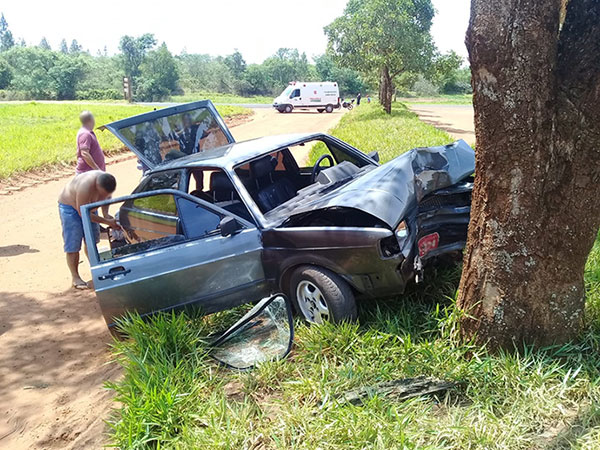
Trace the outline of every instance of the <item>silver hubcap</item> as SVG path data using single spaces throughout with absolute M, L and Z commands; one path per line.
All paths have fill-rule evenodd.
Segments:
M 321 291 L 316 285 L 309 281 L 303 280 L 297 285 L 296 296 L 298 305 L 306 320 L 312 323 L 321 324 L 326 321 L 330 320 L 330 312 L 324 297 Z

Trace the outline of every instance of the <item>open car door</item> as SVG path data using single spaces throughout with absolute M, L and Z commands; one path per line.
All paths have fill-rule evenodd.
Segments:
M 94 286 L 101 310 L 109 327 L 115 326 L 115 319 L 129 312 L 136 312 L 142 315 L 194 305 L 206 313 L 223 310 L 267 296 L 271 293 L 271 286 L 265 278 L 262 262 L 262 247 L 259 230 L 251 223 L 224 210 L 180 191 L 167 189 L 132 195 L 83 206 L 82 215 Z M 123 232 L 111 231 L 112 239 L 95 244 L 91 226 L 90 212 L 102 205 L 110 205 L 111 212 L 123 227 Z
M 140 160 L 147 168 L 152 169 L 162 163 L 170 152 L 182 152 L 177 155 L 202 152 L 235 142 L 233 137 L 210 99 L 161 109 L 138 115 L 110 123 L 103 127 L 109 130 L 137 155 Z

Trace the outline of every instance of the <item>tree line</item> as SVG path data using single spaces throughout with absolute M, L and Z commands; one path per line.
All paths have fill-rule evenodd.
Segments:
M 53 49 L 44 37 L 37 46 L 27 46 L 23 39 L 15 40 L 3 14 L 0 18 L 0 98 L 9 100 L 13 99 L 102 100 L 123 98 L 123 78 L 128 77 L 132 84 L 134 101 L 156 101 L 169 99 L 173 95 L 203 91 L 248 96 L 279 94 L 290 81 L 337 81 L 343 97 L 354 96 L 358 93 L 376 92 L 379 79 L 368 70 L 364 70 L 365 63 L 371 64 L 358 54 L 354 57 L 341 58 L 333 46 L 324 54 L 309 59 L 306 54 L 291 48 L 281 48 L 260 64 L 248 64 L 238 50 L 227 56 L 214 56 L 184 52 L 174 56 L 164 42 L 159 45 L 154 35 L 124 36 L 120 39 L 118 55 L 108 55 L 106 48 L 94 55 L 87 51 L 74 38 L 69 45 L 66 39 L 62 39 L 58 49 Z M 463 59 L 454 53 L 440 55 L 432 49 L 426 61 L 419 66 L 415 64 L 394 75 L 394 93 L 422 95 L 469 92 L 470 70 L 462 67 Z M 333 32 L 331 27 L 325 31 L 331 36 Z

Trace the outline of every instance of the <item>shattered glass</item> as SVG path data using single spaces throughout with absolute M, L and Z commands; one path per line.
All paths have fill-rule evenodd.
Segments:
M 283 296 L 276 296 L 262 300 L 243 317 L 225 332 L 215 343 L 211 355 L 220 362 L 234 368 L 245 369 L 252 367 L 261 362 L 280 359 L 286 356 L 290 349 L 293 337 L 293 325 L 291 321 L 291 314 L 290 305 Z

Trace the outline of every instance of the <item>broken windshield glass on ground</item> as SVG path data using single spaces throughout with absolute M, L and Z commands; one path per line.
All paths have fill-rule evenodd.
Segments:
M 212 357 L 229 367 L 240 369 L 248 369 L 262 362 L 281 359 L 289 353 L 293 342 L 293 322 L 290 302 L 282 295 L 278 295 L 262 300 L 218 338 L 212 345 L 213 349 L 210 353 Z

